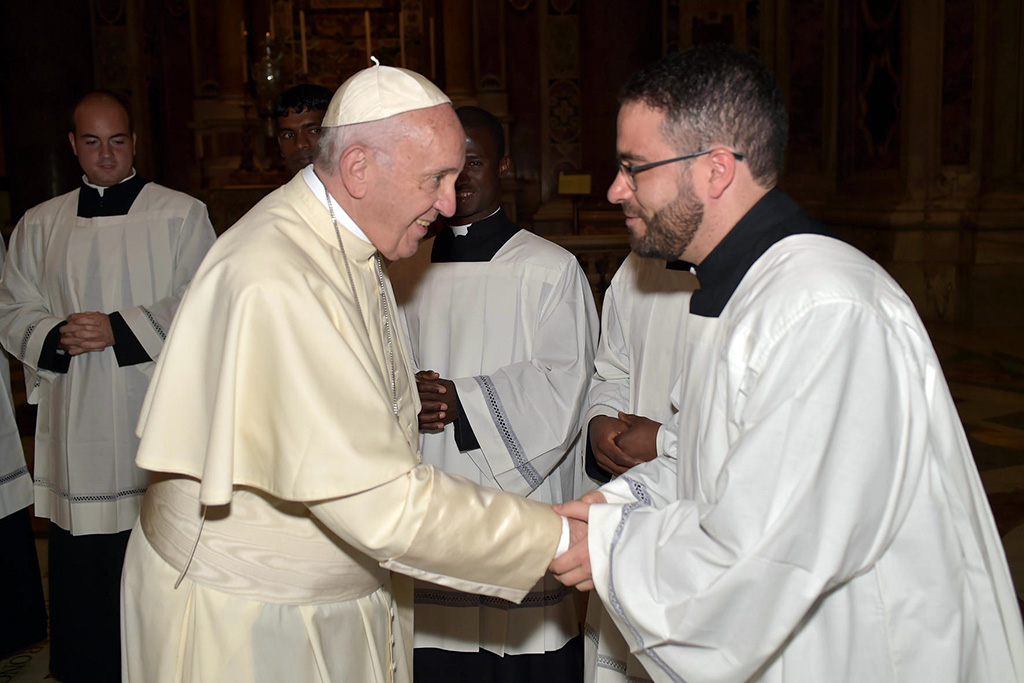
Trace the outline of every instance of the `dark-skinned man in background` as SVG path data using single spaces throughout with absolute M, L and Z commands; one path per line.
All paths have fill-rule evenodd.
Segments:
M 509 167 L 501 124 L 492 114 L 474 106 L 456 110 L 466 132 L 466 164 L 456 183 L 456 209 L 438 235 L 413 258 L 391 267 L 396 294 L 407 324 L 423 409 L 420 419 L 423 461 L 480 484 L 550 503 L 568 500 L 580 486 L 581 418 L 591 374 L 597 320 L 588 282 L 573 255 L 511 222 L 500 205 L 501 179 Z M 582 675 L 582 647 L 572 593 L 560 589 L 552 576 L 544 576 L 521 606 L 418 581 L 415 593 L 415 680 L 420 681 L 579 681 Z

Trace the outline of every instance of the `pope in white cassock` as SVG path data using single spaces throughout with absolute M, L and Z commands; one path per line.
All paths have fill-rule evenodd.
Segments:
M 638 254 L 692 262 L 701 288 L 691 296 L 678 380 L 671 397 L 679 414 L 657 433 L 658 456 L 575 502 L 555 507 L 572 517 L 574 539 L 586 520 L 587 535 L 551 564 L 565 583 L 596 589 L 646 671 L 657 681 L 1015 681 L 1024 678 L 1024 630 L 1004 554 L 967 442 L 933 349 L 910 300 L 879 266 L 831 235 L 776 188 L 786 136 L 784 105 L 773 80 L 755 59 L 723 46 L 703 46 L 668 57 L 633 76 L 623 91 L 617 138 L 620 169 L 608 198 L 622 205 L 633 248 Z
M 664 424 L 672 420 L 676 412 L 669 397 L 680 371 L 682 359 L 681 347 L 687 333 L 689 300 L 698 285 L 687 264 L 643 257 L 631 252 L 616 272 L 605 294 L 601 322 L 601 333 L 584 424 L 589 426 L 586 472 L 595 482 L 604 483 L 648 458 L 633 436 L 643 418 Z M 595 593 L 590 594 L 584 630 L 586 639 L 585 682 L 590 683 L 623 683 L 650 679 L 641 663 L 632 655 L 617 628 Z
M 70 142 L 84 173 L 81 187 L 31 208 L 15 227 L 0 287 L 0 343 L 24 364 L 29 403 L 38 404 L 35 440 L 35 513 L 50 520 L 49 555 L 51 673 L 66 681 L 82 675 L 105 681 L 116 680 L 120 664 L 118 616 L 119 577 L 129 531 L 137 519 L 150 474 L 134 465 L 138 441 L 134 429 L 149 381 L 183 291 L 215 237 L 205 206 L 199 200 L 142 179 L 133 168 L 135 138 L 127 109 L 110 93 L 87 94 L 75 107 Z
M 547 505 L 476 485 L 419 462 L 417 419 L 420 407 L 384 260 L 411 257 L 433 219 L 454 210 L 454 184 L 465 158 L 462 130 L 447 97 L 423 76 L 401 69 L 375 66 L 357 73 L 337 90 L 328 109 L 315 162 L 261 202 L 220 238 L 201 266 L 179 310 L 143 409 L 138 465 L 158 472 L 131 538 L 123 576 L 124 672 L 129 681 L 187 680 L 409 681 L 410 673 L 388 569 L 458 588 L 514 601 L 521 600 L 546 569 L 559 546 L 568 544 L 568 526 Z
M 482 485 L 513 492 L 546 503 L 564 502 L 577 496 L 582 474 L 580 429 L 586 389 L 592 373 L 597 317 L 589 285 L 574 255 L 511 222 L 500 205 L 501 177 L 508 165 L 501 124 L 491 113 L 476 107 L 460 107 L 456 112 L 466 132 L 466 164 L 456 183 L 456 211 L 434 239 L 427 241 L 414 257 L 394 264 L 391 269 L 397 300 L 407 324 L 414 366 L 419 369 L 423 461 Z M 574 592 L 546 573 L 520 605 L 419 581 L 415 591 L 415 677 L 416 681 L 503 680 L 493 669 L 514 680 L 577 681 L 582 664 L 582 651 Z

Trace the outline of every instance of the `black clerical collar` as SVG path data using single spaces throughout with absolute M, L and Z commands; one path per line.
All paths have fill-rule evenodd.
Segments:
M 718 317 L 750 268 L 769 248 L 786 237 L 799 234 L 814 234 L 837 238 L 834 234 L 808 215 L 805 211 L 783 192 L 773 189 L 758 201 L 694 270 L 701 288 L 694 292 L 690 301 L 690 313 L 704 317 Z
M 470 225 L 466 234 L 462 236 L 455 236 L 452 230 L 446 226 L 435 238 L 431 254 L 431 261 L 436 263 L 445 262 L 489 262 L 512 236 L 522 229 L 508 219 L 502 208 L 494 214 Z
M 127 214 L 135 200 L 148 181 L 144 180 L 137 172 L 134 176 L 115 185 L 105 188 L 102 196 L 95 188 L 90 186 L 83 181 L 80 188 L 78 203 L 77 216 L 85 218 L 119 216 Z

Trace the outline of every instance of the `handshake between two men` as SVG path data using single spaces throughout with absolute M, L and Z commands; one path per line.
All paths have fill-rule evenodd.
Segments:
M 657 436 L 661 423 L 642 416 L 619 412 L 617 417 L 597 416 L 592 419 L 589 426 L 590 442 L 597 464 L 609 474 L 620 475 L 635 466 L 653 459 L 657 454 Z M 588 525 L 590 505 L 607 503 L 605 496 L 595 489 L 575 500 L 552 506 L 556 513 L 569 519 L 569 549 L 551 562 L 550 571 L 565 586 L 574 586 L 582 592 L 594 589 L 588 545 Z M 453 383 L 433 371 L 425 370 L 415 374 L 422 407 L 419 417 L 420 431 L 435 431 L 460 418 Z

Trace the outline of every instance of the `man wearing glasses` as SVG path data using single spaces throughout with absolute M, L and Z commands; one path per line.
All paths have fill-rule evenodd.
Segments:
M 601 489 L 555 509 L 574 518 L 574 545 L 550 567 L 564 583 L 597 591 L 629 643 L 655 681 L 1020 681 L 1024 675 L 1024 630 L 1004 554 L 969 448 L 934 351 L 910 300 L 879 266 L 830 234 L 776 187 L 786 139 L 785 110 L 775 83 L 755 59 L 722 46 L 705 46 L 667 57 L 633 76 L 623 92 L 617 142 L 621 168 L 607 195 L 624 210 L 634 252 L 690 262 L 702 287 L 690 297 L 688 334 L 678 342 L 682 368 L 671 398 L 679 414 L 657 432 L 658 457 L 631 469 Z

